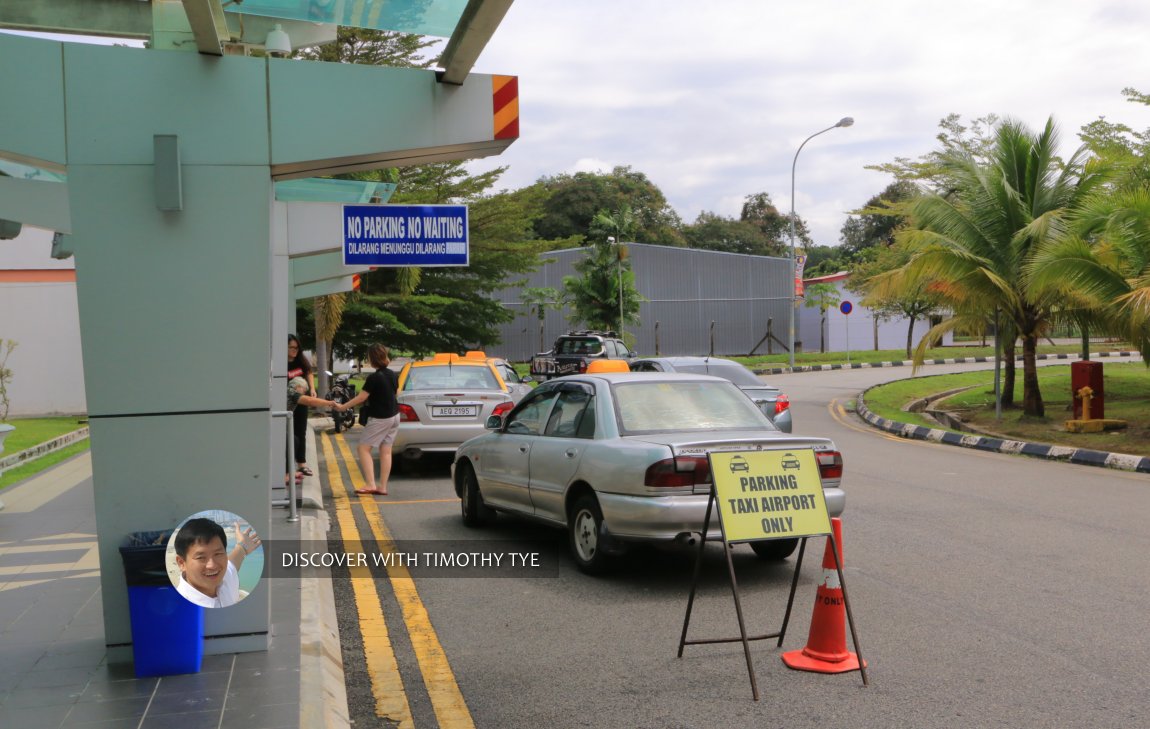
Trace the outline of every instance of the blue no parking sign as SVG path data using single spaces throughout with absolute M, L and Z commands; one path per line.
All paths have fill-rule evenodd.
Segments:
M 848 315 L 852 312 L 853 308 L 853 304 L 849 301 L 844 300 L 840 304 L 839 308 L 840 312 L 844 315 Z
M 343 211 L 343 238 L 344 264 L 383 267 L 415 266 L 424 267 L 465 266 L 469 263 L 468 208 L 463 205 L 345 205 Z

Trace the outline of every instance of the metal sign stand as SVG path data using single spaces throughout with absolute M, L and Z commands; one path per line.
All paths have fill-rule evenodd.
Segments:
M 748 636 L 745 624 L 735 572 L 730 552 L 733 545 L 727 542 L 724 530 L 722 539 L 740 632 L 739 637 L 698 639 L 688 640 L 687 634 L 703 558 L 711 517 L 712 509 L 717 499 L 716 487 L 712 484 L 704 521 L 703 529 L 695 561 L 691 586 L 677 656 L 682 659 L 684 646 L 689 645 L 742 642 L 754 701 L 759 700 L 756 676 L 750 652 L 750 641 L 778 638 L 778 646 L 782 643 L 789 619 L 797 586 L 799 571 L 806 543 L 806 536 L 802 539 L 783 623 L 779 631 L 760 635 Z M 720 514 L 720 528 L 722 532 L 722 519 Z
M 720 509 L 719 523 L 740 633 L 738 637 L 687 640 L 687 635 L 710 524 L 712 509 L 718 498 L 716 486 L 712 483 L 704 521 L 703 529 L 695 561 L 691 586 L 677 656 L 682 659 L 684 646 L 691 645 L 742 642 L 754 701 L 760 700 L 750 650 L 750 641 L 778 638 L 776 646 L 781 648 L 790 619 L 808 537 L 813 535 L 802 536 L 782 624 L 777 632 L 751 636 L 747 635 L 731 552 L 733 544 L 728 543 Z M 864 686 L 870 685 L 859 645 L 852 612 L 847 592 L 837 543 L 832 530 L 826 534 L 830 541 L 855 651 L 859 658 L 860 670 Z

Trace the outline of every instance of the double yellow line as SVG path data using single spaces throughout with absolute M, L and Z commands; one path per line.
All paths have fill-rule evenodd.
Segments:
M 389 580 L 401 610 L 411 642 L 439 727 L 445 728 L 474 729 L 474 723 L 439 640 L 409 572 L 400 559 L 387 559 L 385 563 Z M 394 721 L 402 729 L 413 728 L 414 724 L 374 581 L 367 567 L 352 567 L 351 580 L 360 623 L 366 661 L 378 716 Z M 348 467 L 352 489 L 364 488 L 365 484 L 350 448 L 341 434 L 334 438 L 325 434 L 321 438 L 337 521 L 344 541 L 361 542 L 349 494 L 335 456 L 335 448 Z M 373 496 L 358 501 L 380 552 L 386 555 L 397 550 Z

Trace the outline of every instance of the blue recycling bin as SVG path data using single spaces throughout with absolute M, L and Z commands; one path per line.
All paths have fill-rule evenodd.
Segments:
M 170 582 L 165 565 L 165 554 L 171 531 L 134 532 L 120 549 L 127 581 L 135 674 L 139 678 L 200 672 L 202 663 L 204 631 L 204 608 L 185 599 Z

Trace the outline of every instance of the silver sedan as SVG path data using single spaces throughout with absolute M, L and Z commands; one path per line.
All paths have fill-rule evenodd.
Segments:
M 789 399 L 779 388 L 762 382 L 753 372 L 743 365 L 732 360 L 714 357 L 686 356 L 646 358 L 633 361 L 630 366 L 635 372 L 677 372 L 718 376 L 733 382 L 758 405 L 772 420 L 779 429 L 788 433 L 792 432 L 792 418 Z
M 583 571 L 599 572 L 627 541 L 683 540 L 701 533 L 711 486 L 708 451 L 813 448 L 818 461 L 829 513 L 834 517 L 843 511 L 846 497 L 841 489 L 842 458 L 834 443 L 826 438 L 793 436 L 780 432 L 765 414 L 730 381 L 712 376 L 653 373 L 607 373 L 563 377 L 541 384 L 504 417 L 488 418 L 489 432 L 468 441 L 458 449 L 452 471 L 465 525 L 478 526 L 502 511 L 567 529 L 573 558 Z M 784 559 L 795 550 L 797 539 L 751 542 L 752 548 L 764 559 Z M 713 515 L 711 538 L 720 538 Z

